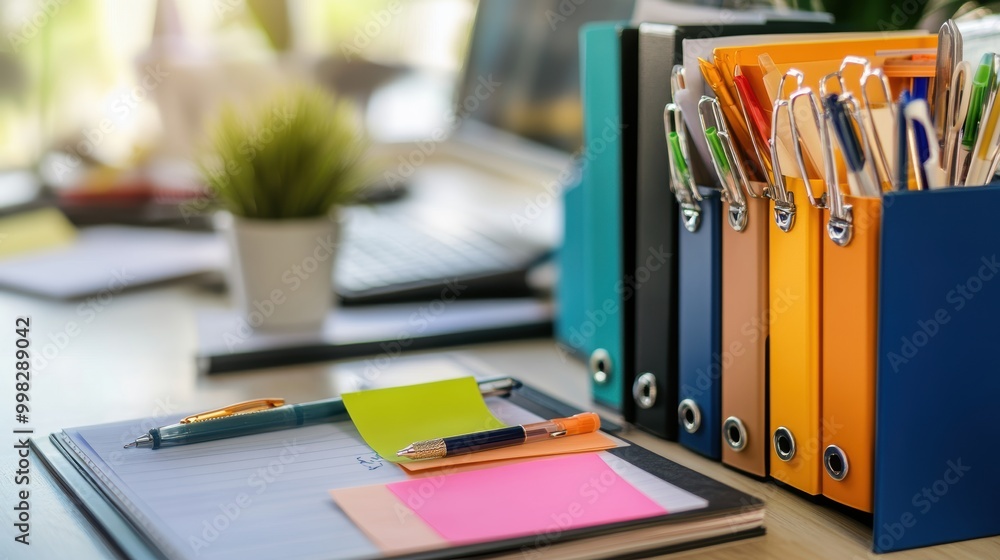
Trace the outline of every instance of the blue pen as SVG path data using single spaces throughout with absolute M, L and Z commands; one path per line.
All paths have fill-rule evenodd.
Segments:
M 865 171 L 866 160 L 863 147 L 852 122 L 848 110 L 844 106 L 845 102 L 840 100 L 837 94 L 830 94 L 823 101 L 824 107 L 827 113 L 848 169 L 849 176 L 853 176 L 856 187 L 860 192 L 852 193 L 858 196 L 879 196 L 880 190 L 872 182 L 871 178 Z
M 925 132 L 922 127 L 915 127 L 913 132 L 916 143 L 916 147 L 920 164 L 919 169 L 923 169 L 922 164 L 930 158 L 929 140 Z M 930 78 L 925 77 L 915 77 L 912 81 L 912 91 L 910 97 L 913 100 L 922 99 L 928 101 Z
M 910 95 L 907 90 L 903 90 L 898 98 L 896 128 L 896 174 L 895 189 L 900 191 L 908 189 L 907 129 L 907 125 L 905 115 L 905 108 L 910 100 Z

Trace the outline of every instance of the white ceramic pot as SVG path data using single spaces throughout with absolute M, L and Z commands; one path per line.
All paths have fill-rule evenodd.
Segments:
M 338 241 L 338 226 L 335 216 L 296 220 L 260 220 L 226 216 L 222 220 L 229 238 L 232 257 L 229 282 L 234 301 L 251 327 L 258 330 L 307 330 L 320 328 L 333 306 L 332 276 Z

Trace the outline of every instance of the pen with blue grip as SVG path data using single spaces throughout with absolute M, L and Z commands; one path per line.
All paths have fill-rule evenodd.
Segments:
M 908 190 L 908 164 L 907 127 L 905 115 L 905 109 L 910 100 L 910 95 L 907 90 L 903 90 L 899 97 L 897 109 L 896 132 L 896 177 L 895 190 L 902 191 Z
M 284 405 L 282 399 L 263 399 L 245 402 L 187 417 L 177 423 L 152 429 L 123 447 L 158 449 L 281 430 L 322 423 L 349 420 L 349 415 L 341 398 L 337 397 L 305 403 Z M 512 378 L 482 380 L 478 384 L 480 392 L 484 397 L 507 395 L 521 384 Z

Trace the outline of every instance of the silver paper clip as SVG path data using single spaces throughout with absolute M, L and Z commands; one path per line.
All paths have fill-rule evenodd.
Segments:
M 670 188 L 678 201 L 684 226 L 688 231 L 693 232 L 699 228 L 701 220 L 701 205 L 702 197 L 693 179 L 689 165 L 691 161 L 682 111 L 679 106 L 672 102 L 664 107 L 664 123 L 671 180 Z M 675 65 L 672 70 L 671 79 L 672 99 L 678 91 L 684 88 L 683 65 Z M 672 144 L 672 138 L 676 139 L 677 149 Z
M 760 197 L 751 188 L 743 166 L 734 147 L 717 99 L 703 95 L 698 104 L 699 120 L 706 141 L 710 148 L 712 163 L 723 189 L 723 194 L 729 206 L 728 217 L 729 224 L 735 231 L 744 231 L 748 221 L 748 211 L 747 200 L 740 188 L 741 184 L 749 196 L 753 198 Z M 710 121 L 706 119 L 706 108 L 708 112 Z M 722 154 L 716 153 L 721 148 Z
M 803 85 L 804 75 L 798 70 L 790 69 L 781 78 L 776 99 L 773 106 L 771 128 L 771 137 L 768 144 L 772 159 L 774 182 L 770 197 L 774 200 L 774 220 L 780 231 L 788 233 L 793 227 L 795 219 L 796 207 L 793 194 L 787 190 L 777 151 L 779 124 L 779 119 L 782 112 L 790 119 L 791 111 L 789 99 L 784 97 L 786 79 L 792 76 L 796 81 L 796 90 L 801 89 Z M 808 177 L 804 176 L 804 183 L 808 186 Z M 795 142 L 799 142 L 796 137 Z M 809 195 L 812 198 L 811 191 Z

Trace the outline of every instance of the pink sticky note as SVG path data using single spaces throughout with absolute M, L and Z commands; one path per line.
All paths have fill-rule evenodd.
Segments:
M 597 454 L 587 453 L 538 460 L 435 477 L 415 479 L 386 485 L 390 491 L 444 538 L 455 545 L 522 536 L 553 534 L 573 529 L 666 514 L 665 510 L 618 475 Z

